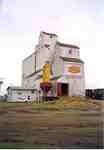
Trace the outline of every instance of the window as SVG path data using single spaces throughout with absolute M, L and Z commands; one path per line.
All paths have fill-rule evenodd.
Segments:
M 72 54 L 72 50 L 70 48 L 69 53 L 70 54 Z
M 23 93 L 19 92 L 18 91 L 18 95 L 21 95 Z
M 52 34 L 51 36 L 50 34 L 50 38 L 53 38 Z
M 34 93 L 34 90 L 31 90 L 31 93 Z
M 48 44 L 43 45 L 47 48 L 49 48 L 51 46 Z

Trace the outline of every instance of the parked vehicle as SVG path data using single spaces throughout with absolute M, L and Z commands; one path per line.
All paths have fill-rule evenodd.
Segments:
M 86 89 L 86 97 L 89 97 L 95 99 L 104 100 L 104 89 Z

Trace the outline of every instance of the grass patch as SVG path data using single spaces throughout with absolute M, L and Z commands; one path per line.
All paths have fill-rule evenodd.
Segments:
M 67 128 L 63 129 L 63 132 L 72 136 L 81 137 L 79 138 L 84 137 L 96 137 L 97 135 L 97 128 L 95 127 L 89 127 L 91 126 L 83 127 L 77 127 L 77 126 L 73 128 L 72 126 L 69 128 Z
M 36 102 L 28 103 L 14 102 L 0 102 L 0 144 L 0 148 L 5 148 L 9 149 L 14 148 L 14 149 L 19 148 L 49 148 L 62 147 L 67 146 L 74 145 L 77 143 L 81 143 L 81 142 L 89 145 L 88 141 L 89 142 L 94 144 L 92 145 L 96 145 L 96 141 L 98 140 L 98 131 L 99 133 L 99 138 L 101 141 L 102 137 L 100 135 L 101 131 L 101 111 L 99 111 L 100 106 L 102 102 L 99 103 L 90 99 L 88 99 L 81 97 L 61 97 L 61 98 L 55 101 L 51 101 L 37 104 Z M 85 140 L 87 137 L 89 141 Z M 98 147 L 99 143 L 97 143 Z
M 18 107 L 23 108 L 24 106 L 26 107 L 30 107 L 37 110 L 48 110 L 52 111 L 52 110 L 54 111 L 55 110 L 70 109 L 85 110 L 93 109 L 91 110 L 101 109 L 102 102 L 100 101 L 101 102 L 94 101 L 90 99 L 83 97 L 62 97 L 58 99 L 59 100 L 53 101 L 44 102 L 36 103 L 35 101 L 31 103 L 27 102 L 28 103 L 24 102 L 0 102 L 0 108 L 13 108 Z
M 0 149 L 46 149 L 54 147 L 55 146 L 51 146 L 47 144 L 33 144 L 19 143 L 20 144 L 16 143 L 0 143 Z
M 101 103 L 98 103 L 90 99 L 89 99 L 82 97 L 61 97 L 61 98 L 55 101 L 51 102 L 49 102 L 51 101 L 38 104 L 33 103 L 35 104 L 33 104 L 35 109 L 39 109 L 40 107 L 40 109 L 49 110 L 55 110 L 70 109 L 85 110 L 90 110 L 88 109 L 92 110 L 90 109 L 94 110 L 101 109 Z

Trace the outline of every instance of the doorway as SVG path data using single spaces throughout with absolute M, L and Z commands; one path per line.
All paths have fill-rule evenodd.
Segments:
M 68 91 L 69 87 L 68 89 L 68 83 L 61 83 L 61 90 L 62 96 L 68 96 Z

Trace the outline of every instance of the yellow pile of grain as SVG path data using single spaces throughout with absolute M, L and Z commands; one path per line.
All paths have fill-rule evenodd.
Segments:
M 56 103 L 56 105 L 61 106 L 59 107 L 69 108 L 82 109 L 80 110 L 85 109 L 98 109 L 102 106 L 99 105 L 99 103 L 97 103 L 94 101 L 93 100 L 82 97 L 61 97 Z

